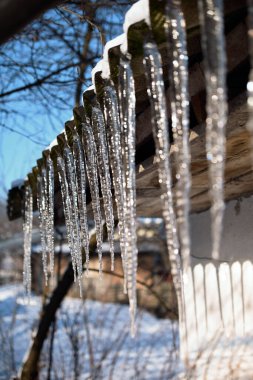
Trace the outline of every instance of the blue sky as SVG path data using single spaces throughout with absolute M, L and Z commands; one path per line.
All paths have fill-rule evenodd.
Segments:
M 31 138 L 41 144 L 40 145 L 21 135 L 1 129 L 0 148 L 1 153 L 0 160 L 0 174 L 2 183 L 0 187 L 0 199 L 6 199 L 6 191 L 11 187 L 11 183 L 16 180 L 25 178 L 27 174 L 36 163 L 36 160 L 41 157 L 41 153 L 64 127 L 64 123 L 63 120 L 67 121 L 71 116 L 71 105 L 69 111 L 62 111 L 61 116 L 62 121 L 56 122 L 54 124 L 54 130 L 49 127 L 50 123 L 47 116 L 39 114 L 36 106 L 30 105 L 30 112 L 34 112 L 34 118 L 30 122 L 27 118 L 23 131 L 21 127 L 17 129 L 26 134 L 28 130 Z M 15 121 L 23 123 L 16 116 Z M 14 124 L 9 127 L 15 128 Z
M 47 92 L 41 93 L 35 90 L 29 93 L 19 92 L 7 97 L 1 98 L 8 103 L 0 103 L 0 199 L 5 199 L 13 181 L 25 178 L 40 157 L 42 152 L 64 127 L 64 123 L 72 117 L 72 111 L 74 104 L 74 94 L 76 86 L 77 68 L 72 66 L 65 74 L 60 74 L 59 79 L 68 80 L 72 77 L 73 82 L 59 88 L 57 95 L 65 101 L 62 107 L 56 98 L 50 95 L 50 109 L 53 115 L 47 115 L 42 103 L 47 96 Z M 38 77 L 42 77 L 46 66 L 49 62 L 51 70 L 59 69 L 59 64 L 65 61 L 68 50 L 62 41 L 57 39 L 47 40 L 49 50 L 44 49 L 43 42 L 40 38 L 33 43 L 34 33 L 41 33 L 40 25 L 35 22 L 29 30 L 28 34 L 22 40 L 22 32 L 13 44 L 1 47 L 0 64 L 1 68 L 0 75 L 1 87 L 0 92 L 5 92 L 32 82 Z M 107 40 L 112 38 L 122 33 L 123 14 L 118 14 L 116 9 L 110 8 L 104 13 L 100 12 L 99 17 L 105 17 L 106 21 L 117 22 L 116 28 L 106 27 Z M 51 10 L 45 16 L 46 20 L 54 26 L 61 25 L 61 30 L 72 33 L 71 25 L 55 11 Z M 93 32 L 94 39 L 90 44 L 91 51 L 98 51 L 99 56 L 102 52 L 102 46 L 98 32 L 95 27 Z M 29 54 L 31 47 L 34 51 L 34 59 L 38 58 L 38 64 L 34 69 L 29 63 Z M 88 24 L 78 22 L 77 27 L 82 41 Z M 13 66 L 12 72 L 5 68 L 5 63 L 16 61 L 21 66 L 17 76 L 17 67 Z M 91 67 L 89 67 L 86 80 L 83 86 L 83 90 L 90 85 L 90 78 Z M 34 141 L 5 129 L 10 128 L 30 136 Z M 80 49 L 78 39 L 76 49 Z M 9 113 L 5 115 L 6 108 Z

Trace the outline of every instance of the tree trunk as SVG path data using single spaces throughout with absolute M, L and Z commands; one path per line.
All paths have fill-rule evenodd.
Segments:
M 54 291 L 53 292 L 49 302 L 45 306 L 42 311 L 38 328 L 37 332 L 34 338 L 29 352 L 21 370 L 20 380 L 34 380 L 38 379 L 38 365 L 41 352 L 51 324 L 54 320 L 56 312 L 60 306 L 62 301 L 73 284 L 74 278 L 73 272 L 72 263 L 70 262 L 66 270 Z M 90 237 L 90 253 L 93 254 L 96 248 L 96 236 L 95 234 Z M 106 235 L 105 227 L 104 229 L 104 235 Z

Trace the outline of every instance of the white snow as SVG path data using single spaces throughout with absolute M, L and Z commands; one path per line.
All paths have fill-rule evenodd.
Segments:
M 57 323 L 54 344 L 52 379 L 56 379 L 55 374 L 57 370 L 58 379 L 73 379 L 74 364 L 73 359 L 73 342 L 77 342 L 79 363 L 78 367 L 80 380 L 91 378 L 108 379 L 122 379 L 126 380 L 139 379 L 153 380 L 164 379 L 178 379 L 179 370 L 177 349 L 178 343 L 178 334 L 177 323 L 169 320 L 159 320 L 150 314 L 139 310 L 137 321 L 137 335 L 135 339 L 130 338 L 129 325 L 128 307 L 116 304 L 105 304 L 94 301 L 82 301 L 78 299 L 66 298 L 57 316 Z M 41 303 L 41 299 L 33 294 L 29 305 L 27 304 L 22 285 L 0 286 L 0 340 L 6 339 L 0 342 L 1 349 L 0 360 L 0 379 L 6 379 L 17 373 L 31 341 L 32 332 L 37 327 Z M 48 365 L 49 339 L 45 342 L 40 363 L 41 369 L 40 379 L 45 379 Z M 14 359 L 16 371 L 10 371 L 11 346 L 14 348 Z M 94 369 L 90 369 L 92 361 Z
M 96 86 L 92 85 L 90 86 L 83 91 L 83 96 L 86 92 L 90 91 L 94 91 L 95 93 L 95 87 Z M 82 104 L 84 107 L 83 101 L 83 97 L 82 100 Z
M 46 149 L 47 150 L 51 150 L 53 147 L 58 145 L 58 143 L 57 136 Z M 65 128 L 59 133 L 60 134 L 65 133 Z
M 105 44 L 104 50 L 103 59 L 99 61 L 96 65 L 92 70 L 92 81 L 93 85 L 87 88 L 84 93 L 88 91 L 95 90 L 95 85 L 94 80 L 96 72 L 102 71 L 102 78 L 106 79 L 110 77 L 110 73 L 108 57 L 108 50 L 116 46 L 120 46 L 121 50 L 124 54 L 128 52 L 127 39 L 127 33 L 130 26 L 140 21 L 145 20 L 148 25 L 150 25 L 149 0 L 139 0 L 129 9 L 125 16 L 125 20 L 123 26 L 124 33 L 109 41 Z M 58 145 L 57 139 L 56 137 L 46 149 L 51 150 L 54 146 Z M 64 128 L 60 133 L 66 132 Z M 73 120 L 73 117 L 70 118 Z
M 133 5 L 125 15 L 125 20 L 123 26 L 124 33 L 111 40 L 107 42 L 104 48 L 103 60 L 99 61 L 92 71 L 92 82 L 95 86 L 94 80 L 96 72 L 102 71 L 102 78 L 106 79 L 110 77 L 110 71 L 109 66 L 108 53 L 110 49 L 116 46 L 120 46 L 123 53 L 127 53 L 128 48 L 127 43 L 127 33 L 130 26 L 140 21 L 145 20 L 148 25 L 150 25 L 149 0 L 140 0 Z
M 110 77 L 110 73 L 109 62 L 108 54 L 109 50 L 113 48 L 113 47 L 120 46 L 123 44 L 126 44 L 126 34 L 124 33 L 107 42 L 104 48 L 103 61 L 102 78 L 104 78 L 105 79 Z
M 122 34 L 107 42 L 104 48 L 103 59 L 99 61 L 96 65 L 92 70 L 92 82 L 95 87 L 95 74 L 98 72 L 102 72 L 102 79 L 106 79 L 110 77 L 110 72 L 108 54 L 109 50 L 114 47 L 122 45 L 124 43 L 125 45 L 126 34 Z
M 102 60 L 98 61 L 98 62 L 92 70 L 91 72 L 92 78 L 92 82 L 95 90 L 95 74 L 98 72 L 102 72 L 103 70 L 104 62 L 105 61 Z
M 132 25 L 140 21 L 145 20 L 148 25 L 150 25 L 150 19 L 149 4 L 149 0 L 139 0 L 129 9 L 125 16 L 125 19 L 123 27 L 124 33 L 126 33 L 127 35 L 128 28 Z
M 139 0 L 129 9 L 125 16 L 125 20 L 123 25 L 123 29 L 126 36 L 127 36 L 128 30 L 130 26 L 143 20 L 149 25 L 151 24 L 150 19 L 149 4 L 149 0 Z M 128 49 L 127 40 L 125 37 L 124 41 L 121 46 L 121 50 L 123 53 L 127 53 Z
M 95 89 L 94 90 L 94 85 L 92 85 L 90 86 L 84 90 L 83 94 L 89 91 L 94 91 Z
M 51 143 L 46 149 L 47 149 L 51 150 L 54 146 L 58 145 L 58 142 L 56 137 Z

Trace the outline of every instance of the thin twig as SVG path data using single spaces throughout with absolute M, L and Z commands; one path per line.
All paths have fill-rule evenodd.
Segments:
M 164 308 L 166 309 L 166 311 L 171 313 L 175 315 L 175 317 L 178 317 L 178 313 L 173 309 L 169 308 L 167 304 L 165 302 L 155 290 L 150 286 L 146 283 L 140 280 L 137 280 L 137 284 L 138 284 L 149 290 L 149 292 L 153 294 Z M 120 278 L 124 279 L 124 276 L 118 273 L 105 270 L 103 270 L 103 273 L 109 275 Z M 89 268 L 89 271 L 95 272 L 99 272 L 99 270 L 94 268 Z
M 46 145 L 32 138 L 31 136 L 24 133 L 20 131 L 18 131 L 14 129 L 3 124 L 1 124 L 0 127 L 1 127 L 8 130 L 12 132 L 28 139 L 32 142 L 38 145 L 45 147 Z

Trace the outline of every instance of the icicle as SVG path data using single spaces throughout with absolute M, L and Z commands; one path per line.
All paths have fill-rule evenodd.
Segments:
M 70 250 L 74 275 L 74 281 L 76 282 L 77 273 L 76 264 L 76 259 L 74 251 L 74 242 L 72 230 L 71 213 L 71 208 L 72 208 L 70 199 L 69 195 L 69 191 L 68 184 L 66 176 L 65 164 L 63 158 L 59 156 L 57 158 L 57 166 L 62 197 L 63 207 L 64 211 L 65 219 L 67 234 L 68 243 Z
M 42 254 L 43 270 L 45 277 L 45 284 L 48 285 L 48 255 L 49 257 L 50 266 L 49 267 L 51 275 L 53 275 L 54 265 L 54 170 L 52 161 L 50 157 L 47 157 L 46 162 L 46 167 L 41 169 L 41 173 L 38 177 L 37 182 L 37 201 L 39 213 L 40 228 L 41 240 Z
M 24 286 L 28 296 L 29 301 L 30 300 L 31 288 L 31 251 L 32 235 L 33 213 L 33 200 L 32 189 L 28 183 L 25 187 L 25 198 L 24 221 L 23 225 L 24 237 L 24 252 L 23 275 L 23 280 Z
M 112 172 L 115 195 L 119 225 L 120 245 L 121 247 L 122 263 L 124 275 L 124 292 L 127 293 L 127 272 L 128 274 L 127 265 L 128 265 L 127 258 L 126 231 L 127 227 L 125 222 L 126 222 L 124 206 L 124 177 L 122 169 L 122 152 L 121 147 L 120 124 L 119 118 L 117 96 L 115 90 L 110 86 L 106 86 L 104 89 L 104 96 L 105 112 L 107 128 L 106 130 L 108 139 L 109 148 L 110 164 Z
M 53 276 L 54 270 L 54 168 L 52 160 L 50 156 L 48 156 L 46 160 L 47 182 L 47 234 L 46 232 L 47 238 L 47 243 L 49 255 L 49 268 L 51 275 L 52 276 Z
M 253 164 L 253 0 L 248 0 L 248 26 L 249 32 L 248 30 L 249 42 L 249 51 L 250 57 L 251 67 L 248 84 L 247 85 L 248 95 L 248 99 L 249 119 L 247 125 L 248 130 L 251 135 L 251 154 L 252 166 Z
M 48 281 L 48 266 L 47 243 L 47 207 L 47 200 L 46 187 L 47 189 L 46 183 L 47 185 L 46 170 L 44 169 L 41 170 L 41 175 L 38 175 L 37 182 L 37 201 L 39 213 L 39 222 L 41 239 L 42 257 L 43 270 L 45 278 L 45 283 L 47 287 Z
M 86 122 L 87 123 L 82 124 L 83 130 L 83 140 L 85 156 L 87 174 L 89 182 L 90 189 L 92 201 L 92 206 L 94 217 L 96 232 L 97 246 L 99 261 L 99 272 L 101 277 L 102 271 L 102 244 L 103 240 L 102 221 L 99 194 L 98 176 L 97 169 L 96 152 L 96 148 L 93 133 L 90 125 Z
M 211 213 L 212 219 L 212 236 L 213 242 L 212 255 L 213 259 L 218 259 L 219 255 L 223 216 L 224 210 L 224 199 L 223 201 L 224 186 L 225 136 L 227 117 L 226 84 L 226 56 L 224 32 L 223 17 L 223 2 L 220 0 L 198 0 L 200 19 L 203 55 L 204 55 L 207 102 L 206 108 L 207 112 L 206 127 L 206 142 L 207 158 L 209 162 L 209 174 L 211 186 L 210 192 L 212 201 Z
M 78 204 L 80 219 L 80 229 L 83 247 L 85 251 L 86 257 L 86 261 L 85 265 L 86 269 L 86 273 L 88 276 L 89 262 L 89 233 L 87 219 L 86 195 L 86 178 L 85 165 L 84 154 L 81 142 L 78 134 L 75 132 L 73 135 L 73 151 L 76 168 L 77 183 L 78 193 Z
M 179 252 L 179 246 L 177 232 L 177 226 L 173 203 L 172 180 L 169 153 L 169 145 L 168 122 L 163 78 L 163 74 L 160 55 L 155 43 L 146 43 L 144 46 L 144 64 L 146 68 L 145 72 L 147 80 L 148 93 L 151 105 L 153 133 L 156 149 L 156 156 L 158 161 L 159 181 L 161 187 L 162 193 L 161 197 L 166 231 L 166 236 L 173 280 L 177 296 L 180 321 L 180 325 L 182 329 L 181 343 L 184 353 L 187 340 L 187 334 L 185 322 L 185 313 L 184 290 L 182 282 L 183 278 L 183 274 Z
M 169 147 L 168 124 L 162 69 L 160 55 L 156 46 L 154 43 L 146 43 L 144 46 L 144 63 L 146 67 L 145 73 L 147 78 L 148 94 L 151 102 L 152 118 L 153 132 L 156 148 L 156 152 L 159 168 L 159 180 L 162 191 L 161 197 L 163 206 L 163 214 L 165 223 L 168 247 L 171 265 L 171 269 L 176 290 L 179 295 L 181 291 L 181 279 L 180 281 L 181 263 L 179 253 L 176 219 L 175 217 L 173 205 L 172 182 L 169 155 Z
M 75 257 L 75 260 L 80 290 L 81 293 L 82 289 L 81 279 L 82 275 L 82 252 L 81 245 L 80 230 L 78 208 L 78 200 L 77 183 L 75 167 L 74 159 L 71 151 L 68 145 L 66 144 L 63 150 L 63 157 L 65 162 L 66 176 L 68 184 L 69 195 L 71 206 L 71 212 L 70 216 L 71 222 L 71 232 L 73 235 L 73 243 L 74 241 L 73 249 L 73 253 Z
M 100 178 L 101 188 L 104 206 L 105 217 L 107 229 L 108 239 L 110 247 L 111 259 L 111 270 L 114 271 L 114 222 L 113 209 L 111 189 L 111 180 L 109 168 L 109 164 L 108 149 L 105 132 L 105 128 L 103 116 L 102 111 L 96 107 L 92 107 L 92 123 L 94 131 L 94 136 L 96 145 L 98 166 Z
M 178 230 L 183 267 L 186 271 L 189 266 L 190 258 L 189 210 L 189 194 L 191 183 L 191 177 L 189 167 L 190 158 L 189 147 L 189 110 L 188 87 L 188 59 L 186 47 L 185 23 L 182 12 L 170 3 L 167 10 L 168 26 L 169 49 L 171 53 L 170 66 L 169 70 L 170 76 L 170 93 L 172 120 L 172 128 L 175 147 L 176 175 L 175 193 L 176 195 L 176 206 Z M 174 4 L 180 5 L 180 1 L 174 0 Z
M 123 165 L 124 181 L 123 180 L 125 194 L 124 205 L 126 224 L 126 241 L 127 251 L 128 271 L 127 278 L 132 280 L 130 285 L 128 282 L 128 290 L 130 306 L 131 322 L 131 333 L 133 337 L 135 333 L 136 295 L 136 281 L 138 256 L 136 228 L 136 189 L 135 166 L 135 93 L 134 80 L 130 62 L 127 58 L 122 58 L 120 62 L 119 85 L 121 125 L 121 141 L 123 161 Z

